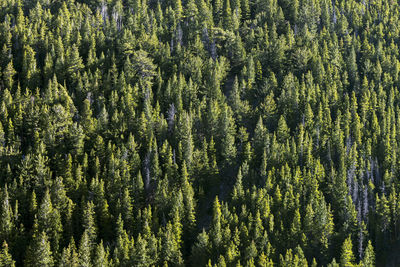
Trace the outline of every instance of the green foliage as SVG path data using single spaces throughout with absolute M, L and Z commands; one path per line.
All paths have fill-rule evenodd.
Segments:
M 374 250 L 372 246 L 371 241 L 368 241 L 368 243 L 367 247 L 365 251 L 364 257 L 361 263 L 362 266 L 366 267 L 371 266 L 375 266 L 375 255 Z
M 65 0 L 55 1 L 1 0 L 0 6 L 0 240 L 3 244 L 0 254 L 0 266 L 329 266 L 369 266 L 391 264 L 392 250 L 399 243 L 400 217 L 399 192 L 400 102 L 399 3 L 386 1 L 194 0 L 183 1 L 99 0 Z
M 341 255 L 340 262 L 341 266 L 344 266 L 349 267 L 354 266 L 354 259 L 355 259 L 352 249 L 353 251 L 352 241 L 350 235 L 344 242 L 341 249 Z
M 42 232 L 35 231 L 33 238 L 27 252 L 27 255 L 25 261 L 25 266 L 42 266 L 49 267 L 54 266 L 54 261 L 46 233 Z
M 12 258 L 8 251 L 8 246 L 6 242 L 4 241 L 1 252 L 0 253 L 0 266 L 5 267 L 13 267 L 15 266 L 15 262 Z

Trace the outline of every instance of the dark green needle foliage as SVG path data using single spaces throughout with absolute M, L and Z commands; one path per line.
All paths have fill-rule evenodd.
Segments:
M 352 266 L 399 265 L 398 254 L 400 239 L 400 27 L 400 6 L 398 1 L 318 0 L 170 0 L 160 1 L 126 0 L 0 0 L 0 243 L 0 266 L 336 266 Z

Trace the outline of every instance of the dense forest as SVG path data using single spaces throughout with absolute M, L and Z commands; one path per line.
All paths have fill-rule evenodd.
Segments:
M 400 248 L 400 52 L 400 3 L 392 0 L 0 0 L 0 266 L 94 266 L 239 266 L 316 266 L 343 267 L 393 264 L 392 248 Z

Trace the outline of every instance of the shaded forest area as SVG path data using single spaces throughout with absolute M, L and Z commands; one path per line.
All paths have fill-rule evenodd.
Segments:
M 400 79 L 399 75 L 400 7 L 398 1 L 360 0 L 0 0 L 0 243 L 0 266 L 216 266 L 367 266 L 394 264 L 393 247 L 399 247 L 400 231 Z

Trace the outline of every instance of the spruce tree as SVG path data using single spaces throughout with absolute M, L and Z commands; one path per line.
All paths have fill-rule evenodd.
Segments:
M 341 253 L 340 262 L 341 266 L 344 266 L 349 267 L 354 266 L 354 261 L 355 259 L 352 248 L 353 247 L 351 237 L 350 235 L 348 238 L 346 238 L 343 244 L 341 249 Z
M 12 258 L 8 251 L 8 246 L 6 242 L 4 240 L 3 244 L 2 249 L 0 253 L 0 266 L 5 267 L 13 267 L 15 266 L 15 262 Z
M 54 266 L 54 261 L 51 250 L 49 241 L 45 232 L 38 232 L 36 228 L 33 235 L 32 240 L 28 248 L 27 253 L 25 260 L 25 266 L 37 267 L 41 266 L 48 267 Z

